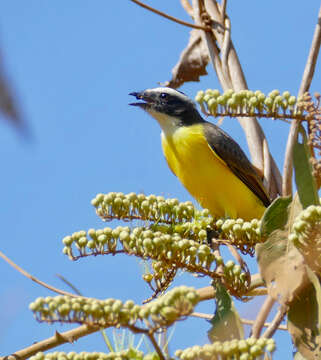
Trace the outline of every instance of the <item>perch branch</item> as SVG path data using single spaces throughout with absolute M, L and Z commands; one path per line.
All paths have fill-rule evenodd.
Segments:
M 23 360 L 28 358 L 40 351 L 45 351 L 56 347 L 59 345 L 66 343 L 71 343 L 82 337 L 83 337 L 100 330 L 101 329 L 97 326 L 82 325 L 74 329 L 61 333 L 56 332 L 55 335 L 47 339 L 38 342 L 26 348 L 20 350 L 6 357 L 0 357 L 0 360 L 10 360 L 12 356 L 12 360 L 16 359 Z
M 309 90 L 314 73 L 316 65 L 320 47 L 321 41 L 321 6 L 320 8 L 318 18 L 313 37 L 311 46 L 305 67 L 299 91 L 297 96 L 299 97 Z M 301 121 L 297 120 L 292 122 L 288 137 L 286 148 L 285 158 L 283 170 L 282 196 L 287 196 L 292 194 L 292 184 L 293 162 L 292 154 L 294 145 L 296 141 L 300 122 Z
M 190 316 L 208 320 L 211 320 L 213 317 L 213 315 L 204 313 L 197 312 L 193 312 Z M 253 320 L 241 318 L 241 322 L 246 325 L 253 325 L 255 321 Z M 276 328 L 279 330 L 287 330 L 287 326 L 283 325 L 280 325 Z M 272 324 L 272 323 L 267 322 L 263 324 L 263 327 L 265 327 L 269 328 Z
M 210 57 L 219 80 L 224 91 L 231 89 L 238 91 L 248 88 L 241 65 L 229 34 L 229 23 L 224 23 L 224 26 L 217 27 L 217 23 L 221 24 L 222 18 L 222 13 L 219 8 L 217 2 L 213 0 L 199 0 L 203 5 L 202 9 L 205 9 L 212 21 L 212 34 L 207 32 L 202 35 L 203 39 L 208 47 Z M 282 191 L 279 185 L 281 182 L 281 176 L 279 171 L 269 152 L 267 158 L 268 162 L 264 163 L 263 146 L 264 134 L 257 120 L 253 117 L 242 118 L 238 119 L 245 133 L 253 164 L 264 175 L 264 167 L 267 166 L 272 169 L 270 179 L 265 179 L 270 189 L 277 189 L 278 194 Z M 193 0 L 194 14 L 194 20 L 199 25 L 203 25 L 200 14 L 200 6 L 197 0 Z M 216 44 L 219 45 L 222 51 L 222 62 Z M 228 68 L 224 71 L 224 66 L 222 64 L 224 58 Z M 230 41 L 227 47 L 227 40 Z
M 159 15 L 172 21 L 191 28 L 202 30 L 206 31 L 207 32 L 212 30 L 208 27 L 200 26 L 190 23 L 184 21 L 169 15 L 156 9 L 149 6 L 137 0 L 129 0 L 144 8 Z
M 224 74 L 222 68 L 222 64 L 219 55 L 219 51 L 217 47 L 212 33 L 206 32 L 201 33 L 202 41 L 207 45 L 212 64 L 216 72 L 220 82 L 223 88 L 227 89 L 231 88 L 231 83 L 230 79 L 227 79 Z M 193 0 L 194 18 L 195 22 L 199 27 L 201 23 L 202 24 L 200 7 L 199 4 L 199 0 Z
M 273 320 L 269 325 L 265 332 L 263 333 L 262 337 L 267 338 L 271 338 L 277 329 L 280 328 L 280 324 L 282 321 L 286 313 L 286 309 L 285 307 L 281 307 L 278 311 Z
M 256 339 L 260 337 L 260 334 L 266 320 L 275 302 L 275 301 L 269 294 L 262 306 L 254 322 L 251 333 L 251 337 L 256 338 Z

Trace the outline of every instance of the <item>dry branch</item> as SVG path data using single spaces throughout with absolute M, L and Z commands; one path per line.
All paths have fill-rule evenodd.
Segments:
M 233 44 L 231 40 L 230 27 L 230 22 L 227 16 L 224 17 L 224 21 L 222 24 L 222 14 L 215 0 L 193 0 L 194 18 L 197 25 L 204 26 L 204 19 L 211 23 L 212 27 L 212 33 L 208 32 L 202 32 L 203 41 L 207 44 L 211 60 L 219 80 L 224 91 L 231 89 L 238 91 L 248 88 L 243 71 Z M 270 177 L 265 179 L 265 182 L 271 191 L 270 195 L 274 197 L 281 192 L 281 175 L 267 148 L 267 143 L 264 144 L 265 136 L 259 124 L 255 118 L 251 117 L 238 119 L 245 133 L 253 164 L 263 174 Z M 221 50 L 221 57 L 218 47 L 219 46 Z M 264 171 L 267 167 L 268 171 Z
M 298 98 L 299 97 L 309 90 L 315 69 L 316 64 L 319 52 L 321 41 L 321 6 L 320 8 L 318 18 L 311 46 L 307 60 L 298 94 Z M 292 156 L 293 148 L 297 138 L 298 130 L 300 123 L 299 119 L 292 122 L 287 142 L 283 172 L 282 195 L 287 196 L 292 194 L 292 184 L 293 162 Z

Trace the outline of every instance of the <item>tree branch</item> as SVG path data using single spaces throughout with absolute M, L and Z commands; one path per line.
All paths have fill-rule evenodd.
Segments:
M 172 21 L 188 27 L 201 30 L 206 31 L 206 32 L 211 31 L 211 28 L 197 25 L 190 23 L 184 21 L 169 15 L 156 9 L 149 6 L 137 0 L 129 0 L 144 8 L 159 15 Z
M 241 65 L 230 37 L 229 20 L 225 17 L 226 23 L 222 23 L 222 14 L 215 0 L 200 0 L 213 23 L 212 30 L 213 34 L 207 33 L 203 33 L 203 40 L 208 46 L 210 57 L 219 80 L 224 91 L 231 89 L 238 91 L 248 88 Z M 270 189 L 277 189 L 277 193 L 281 193 L 280 181 L 281 177 L 280 173 L 269 151 L 264 163 L 263 144 L 264 134 L 257 120 L 253 117 L 247 117 L 242 119 L 238 119 L 245 133 L 252 160 L 254 166 L 259 169 L 262 174 L 265 174 L 264 170 L 265 166 L 273 170 L 268 172 L 270 178 L 264 179 Z M 197 0 L 193 0 L 194 14 L 195 21 L 198 25 L 202 25 L 201 17 L 199 13 L 200 7 Z M 216 46 L 216 42 L 220 46 L 222 59 L 219 56 L 219 52 Z M 218 29 L 217 23 L 222 24 Z
M 257 317 L 254 322 L 251 333 L 251 337 L 256 338 L 256 339 L 260 337 L 260 334 L 266 320 L 275 302 L 275 300 L 269 295 L 268 295 L 257 316 Z
M 38 279 L 20 267 L 16 264 L 0 251 L 0 257 L 1 257 L 15 269 L 25 276 L 31 280 L 44 287 L 54 292 L 64 295 L 74 297 L 79 297 L 79 295 L 78 295 L 61 290 L 50 285 Z
M 92 333 L 99 331 L 101 327 L 95 326 L 83 325 L 71 330 L 61 333 L 56 332 L 54 336 L 44 340 L 36 343 L 24 349 L 18 351 L 10 355 L 15 359 L 23 360 L 28 358 L 40 351 L 45 351 L 56 347 L 59 345 L 66 343 L 71 343 L 77 340 L 82 337 L 86 336 Z M 8 360 L 8 356 L 6 357 L 0 357 L 0 360 Z
M 271 338 L 275 332 L 275 331 L 281 327 L 280 323 L 281 323 L 286 313 L 286 309 L 285 307 L 281 307 L 278 311 L 273 320 L 269 325 L 265 332 L 263 333 L 262 337 L 267 338 Z M 287 327 L 284 328 L 287 330 Z
M 211 314 L 202 313 L 198 312 L 194 312 L 189 315 L 190 316 L 203 319 L 210 320 L 213 318 L 213 315 Z M 246 325 L 253 325 L 255 321 L 256 320 L 253 320 L 241 318 L 241 322 Z M 279 325 L 276 329 L 278 330 L 282 330 L 286 331 L 287 330 L 287 326 L 283 325 Z M 263 327 L 265 327 L 269 328 L 272 324 L 272 323 L 267 322 L 263 324 Z
M 321 6 L 320 8 L 318 18 L 313 37 L 311 46 L 307 60 L 302 79 L 299 91 L 298 96 L 299 97 L 309 90 L 315 69 L 319 52 L 321 41 Z M 282 196 L 288 196 L 292 194 L 292 185 L 293 163 L 293 157 L 292 159 L 293 149 L 294 145 L 296 142 L 300 120 L 295 120 L 297 121 L 292 122 L 288 137 L 285 156 L 283 171 Z

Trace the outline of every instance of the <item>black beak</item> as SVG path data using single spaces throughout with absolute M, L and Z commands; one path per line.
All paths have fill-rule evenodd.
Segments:
M 142 92 L 132 92 L 128 94 L 135 97 L 136 97 L 137 100 L 141 100 L 143 102 L 137 102 L 131 103 L 128 105 L 136 106 L 141 107 L 139 108 L 145 109 L 149 108 L 154 101 L 153 97 L 145 93 L 145 91 L 140 91 Z
M 143 93 L 144 92 L 132 92 L 128 94 L 135 97 L 136 97 L 137 100 L 144 100 Z M 128 105 L 136 106 L 144 108 L 146 105 L 146 103 L 142 102 L 133 102 L 135 103 L 131 103 Z

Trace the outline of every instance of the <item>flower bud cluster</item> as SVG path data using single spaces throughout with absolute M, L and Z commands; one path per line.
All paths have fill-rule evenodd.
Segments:
M 214 224 L 213 229 L 220 231 L 220 235 L 219 238 L 227 239 L 230 243 L 234 245 L 242 252 L 246 254 L 254 255 L 254 249 L 256 244 L 262 242 L 260 231 L 260 227 L 261 221 L 257 219 L 253 219 L 249 222 L 242 220 L 244 219 L 227 219 L 225 220 L 221 219 L 217 220 Z
M 96 209 L 97 214 L 105 221 L 109 221 L 113 219 L 129 220 L 138 219 L 153 221 L 159 221 L 169 223 L 178 222 L 191 221 L 197 211 L 191 202 L 189 201 L 183 203 L 178 201 L 177 199 L 166 199 L 162 196 L 138 194 L 134 193 L 125 194 L 118 192 L 111 192 L 107 194 L 98 194 L 91 202 Z
M 193 222 L 187 222 L 180 224 L 175 224 L 171 227 L 172 231 L 177 233 L 184 237 L 194 240 L 201 243 L 209 243 L 211 237 L 218 239 L 228 240 L 232 244 L 244 253 L 254 255 L 254 246 L 262 241 L 260 233 L 260 220 L 253 219 L 249 222 L 239 218 L 237 219 L 220 219 L 216 220 L 207 214 L 208 209 L 204 209 L 202 216 L 198 216 Z M 154 225 L 153 228 L 158 229 L 163 232 L 168 231 L 167 225 Z
M 230 341 L 220 342 L 215 342 L 212 344 L 207 344 L 203 346 L 195 346 L 182 350 L 177 350 L 174 355 L 183 360 L 219 360 L 224 359 L 247 360 L 253 360 L 260 357 L 266 352 L 272 353 L 275 349 L 275 343 L 273 339 L 259 338 L 260 339 L 251 338 L 243 340 L 234 339 Z
M 152 289 L 154 289 L 154 295 L 151 297 L 154 298 L 158 293 L 166 291 L 169 286 L 173 280 L 176 274 L 178 269 L 175 265 L 161 261 L 152 261 L 151 265 L 152 269 L 152 272 L 148 271 L 148 272 L 142 275 L 143 280 L 149 284 Z M 148 303 L 148 300 L 144 301 Z
M 140 351 L 133 348 L 130 348 L 125 350 L 114 352 L 105 353 L 99 352 L 79 352 L 81 353 L 71 352 L 67 353 L 63 352 L 57 352 L 59 351 L 44 354 L 43 352 L 39 352 L 35 355 L 30 357 L 30 360 L 144 360 L 144 353 Z
M 158 231 L 154 231 L 149 228 L 140 227 L 132 228 L 119 226 L 114 229 L 108 227 L 98 230 L 91 229 L 87 232 L 83 231 L 76 232 L 70 236 L 66 236 L 63 240 L 64 247 L 63 252 L 69 256 L 73 261 L 84 256 L 103 254 L 127 253 L 131 255 L 135 255 L 144 259 L 148 258 L 168 264 L 176 265 L 175 267 L 209 276 L 213 278 L 222 276 L 216 273 L 217 266 L 224 265 L 222 257 L 216 257 L 209 246 L 187 238 L 183 238 L 177 233 L 168 234 Z M 248 284 L 243 273 L 233 272 L 229 271 L 229 280 L 227 286 L 235 290 L 240 288 L 246 291 Z M 80 255 L 74 255 L 73 250 L 75 247 L 78 251 Z
M 131 299 L 125 302 L 115 299 L 100 300 L 92 298 L 60 296 L 52 297 L 39 297 L 28 306 L 38 321 L 77 323 L 94 325 L 98 325 L 103 327 L 120 326 L 125 327 L 134 325 L 138 321 L 148 320 L 149 326 L 153 329 L 170 325 L 181 318 L 190 314 L 199 300 L 199 296 L 193 288 L 189 288 L 185 286 L 181 286 L 173 289 L 164 295 L 146 305 L 137 305 Z
M 321 251 L 320 247 L 321 237 L 321 206 L 310 205 L 300 213 L 293 224 L 292 231 L 289 236 L 289 240 L 298 248 L 305 258 L 310 267 L 315 271 L 319 273 L 321 269 Z
M 301 247 L 312 243 L 321 239 L 321 206 L 310 205 L 310 206 L 303 210 L 298 216 L 293 224 L 292 231 L 289 238 L 296 246 Z
M 296 97 L 291 95 L 288 91 L 284 91 L 281 95 L 278 90 L 273 90 L 267 96 L 259 90 L 255 91 L 247 90 L 235 91 L 230 89 L 221 94 L 219 90 L 208 89 L 205 91 L 199 91 L 194 99 L 203 107 L 205 103 L 207 107 L 207 111 L 214 116 L 233 116 L 246 115 L 270 117 L 274 117 L 288 115 L 288 117 L 301 114 L 300 111 L 296 107 L 297 101 Z

